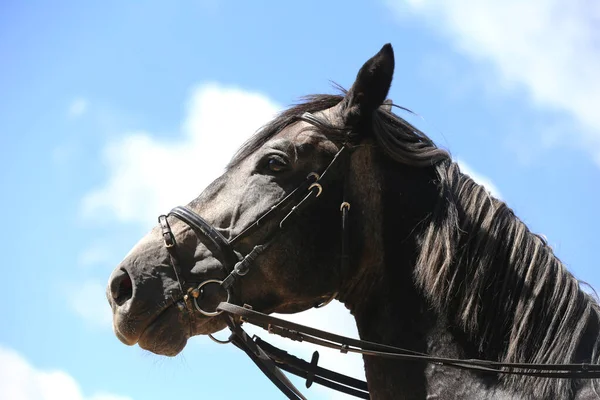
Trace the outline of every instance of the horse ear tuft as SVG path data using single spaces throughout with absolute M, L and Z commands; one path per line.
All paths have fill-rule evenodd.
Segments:
M 392 111 L 392 108 L 393 102 L 391 99 L 387 99 L 382 103 L 381 108 L 381 109 L 389 113 L 393 112 Z
M 368 120 L 374 111 L 381 106 L 386 98 L 390 88 L 393 76 L 395 62 L 393 49 L 391 44 L 385 44 L 379 52 L 367 61 L 358 72 L 356 80 L 344 98 L 344 103 L 343 114 L 346 124 L 350 126 L 361 124 L 363 120 Z

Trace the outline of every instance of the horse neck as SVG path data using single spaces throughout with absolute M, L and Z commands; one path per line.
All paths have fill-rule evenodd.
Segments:
M 430 300 L 416 283 L 414 274 L 423 235 L 439 196 L 438 188 L 431 182 L 435 181 L 434 170 L 407 167 L 381 157 L 365 154 L 354 165 L 370 165 L 368 173 L 357 171 L 350 176 L 351 187 L 360 189 L 352 192 L 352 220 L 354 273 L 347 279 L 339 295 L 354 316 L 361 339 L 433 355 L 452 358 L 476 358 L 476 354 L 463 332 L 450 329 L 449 318 L 432 308 Z M 416 361 L 399 361 L 380 357 L 364 356 L 365 371 L 371 398 L 384 399 L 424 399 L 436 393 L 446 399 L 521 399 L 513 394 L 490 386 L 491 381 L 485 381 L 467 371 L 450 369 Z
M 354 171 L 350 177 L 350 187 L 355 188 L 352 192 L 352 248 L 357 250 L 351 257 L 358 263 L 353 266 L 355 272 L 342 291 L 342 299 L 354 315 L 361 339 L 424 352 L 430 349 L 428 339 L 436 328 L 437 319 L 429 311 L 425 299 L 417 290 L 412 275 L 412 271 L 417 255 L 417 236 L 413 230 L 426 216 L 435 198 L 435 189 L 432 185 L 423 183 L 432 181 L 424 175 L 424 170 L 408 170 L 394 162 L 373 162 L 377 157 L 371 152 L 366 151 L 353 156 Z M 388 359 L 366 356 L 364 360 L 367 378 L 372 398 L 424 398 L 426 393 L 425 365 L 418 363 L 393 361 Z M 357 165 L 370 170 L 357 169 Z M 410 187 L 410 192 L 402 190 Z
M 356 252 L 352 256 L 356 263 L 352 279 L 347 279 L 342 291 L 342 298 L 355 317 L 361 339 L 385 344 L 444 357 L 497 359 L 501 352 L 483 352 L 477 338 L 455 322 L 457 317 L 431 305 L 436 302 L 417 282 L 415 266 L 419 263 L 425 232 L 431 221 L 431 212 L 439 203 L 439 189 L 432 182 L 437 181 L 433 169 L 411 168 L 380 158 L 376 164 L 371 153 L 360 157 L 359 165 L 370 165 L 369 173 L 355 173 L 351 175 L 351 184 L 363 193 L 353 193 L 353 209 L 365 210 L 360 214 L 355 211 L 353 247 Z M 565 399 L 578 390 L 577 386 L 572 386 L 567 382 L 545 382 L 524 378 L 521 385 L 500 383 L 495 377 L 483 378 L 468 372 L 445 369 L 416 362 L 401 362 L 365 356 L 365 367 L 371 393 L 374 398 L 423 398 L 435 391 L 462 393 L 463 397 L 518 398 L 513 390 L 542 394 L 542 399 L 549 393 L 559 394 Z M 596 316 L 579 338 L 580 344 L 572 356 L 555 362 L 589 362 L 598 333 L 598 321 Z

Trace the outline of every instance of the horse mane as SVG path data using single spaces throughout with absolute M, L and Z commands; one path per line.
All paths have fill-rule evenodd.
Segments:
M 378 145 L 388 157 L 406 165 L 435 169 L 438 194 L 436 206 L 424 224 L 418 258 L 414 273 L 415 281 L 433 308 L 448 319 L 448 323 L 466 334 L 481 358 L 500 361 L 543 364 L 584 362 L 599 363 L 597 332 L 600 328 L 600 308 L 596 300 L 582 290 L 579 281 L 570 273 L 541 236 L 532 233 L 505 203 L 492 197 L 486 189 L 464 174 L 446 151 L 437 147 L 429 137 L 405 120 L 381 107 L 372 118 L 372 132 Z M 343 95 L 311 95 L 303 102 L 284 111 L 242 146 L 227 167 L 233 167 L 306 112 L 314 113 L 333 107 L 343 99 Z M 501 377 L 507 389 L 517 391 L 527 387 L 540 398 L 567 398 L 574 388 L 572 380 L 506 375 Z M 332 127 L 338 135 L 341 129 Z
M 416 280 L 436 309 L 452 318 L 451 322 L 463 329 L 476 345 L 481 357 L 506 362 L 526 362 L 540 364 L 587 362 L 597 363 L 598 337 L 586 335 L 587 330 L 597 332 L 600 319 L 600 309 L 597 302 L 581 289 L 579 281 L 570 273 L 541 236 L 531 232 L 506 204 L 492 197 L 484 188 L 462 173 L 456 163 L 445 161 L 435 166 L 438 179 L 439 195 L 438 203 L 425 230 L 415 273 Z M 511 375 L 504 378 L 507 385 L 515 389 L 527 387 L 542 398 L 567 398 L 572 388 L 570 380 L 528 377 Z
M 505 203 L 496 199 L 482 186 L 460 171 L 459 167 L 445 151 L 441 150 L 423 133 L 396 115 L 379 111 L 373 120 L 373 133 L 385 153 L 398 162 L 413 166 L 435 169 L 438 192 L 437 204 L 425 224 L 414 274 L 417 285 L 422 289 L 433 308 L 448 318 L 450 324 L 464 332 L 475 346 L 480 358 L 505 362 L 552 364 L 591 362 L 598 363 L 600 308 L 596 300 L 581 289 L 579 281 L 570 273 L 541 236 L 531 232 Z M 518 391 L 528 387 L 538 398 L 567 398 L 574 388 L 572 380 L 506 375 L 502 378 L 507 388 Z

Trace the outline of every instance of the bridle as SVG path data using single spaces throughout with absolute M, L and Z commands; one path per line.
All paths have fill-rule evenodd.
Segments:
M 180 288 L 180 296 L 173 301 L 181 311 L 187 309 L 191 316 L 196 311 L 208 317 L 223 316 L 231 332 L 230 338 L 224 342 L 209 335 L 217 343 L 232 343 L 246 353 L 268 378 L 290 399 L 305 399 L 301 392 L 291 383 L 281 369 L 306 379 L 306 388 L 310 387 L 313 382 L 364 399 L 369 399 L 368 383 L 318 366 L 319 353 L 315 351 L 310 362 L 295 357 L 256 336 L 251 337 L 241 328 L 244 322 L 260 327 L 271 333 L 297 341 L 303 341 L 338 350 L 342 353 L 354 353 L 407 361 L 419 361 L 485 373 L 520 375 L 549 378 L 590 379 L 600 379 L 600 364 L 552 364 L 506 363 L 475 359 L 459 359 L 438 357 L 414 351 L 334 334 L 284 320 L 255 311 L 248 305 L 239 306 L 231 303 L 234 283 L 247 274 L 259 255 L 269 248 L 279 233 L 288 226 L 292 219 L 316 200 L 322 193 L 333 168 L 341 164 L 348 168 L 352 144 L 344 143 L 321 174 L 312 171 L 302 183 L 230 241 L 199 215 L 185 207 L 175 207 L 168 215 L 180 219 L 192 228 L 201 241 L 223 265 L 227 276 L 223 280 L 209 279 L 197 285 L 186 286 L 177 252 L 177 244 L 166 215 L 161 215 L 158 219 L 165 245 Z M 348 223 L 350 204 L 346 198 L 346 186 L 345 181 L 341 206 L 341 275 L 348 272 L 349 227 Z M 256 245 L 243 257 L 234 247 L 244 238 L 279 217 L 276 228 L 268 233 L 262 244 Z M 211 311 L 202 303 L 203 292 L 208 285 L 217 285 L 225 300 Z M 310 113 L 305 113 L 299 118 L 318 127 L 325 123 Z M 334 292 L 328 300 L 314 307 L 323 307 L 338 295 Z
M 323 191 L 323 185 L 329 178 L 332 169 L 343 160 L 346 165 L 349 161 L 349 144 L 344 144 L 339 149 L 322 173 L 313 172 L 309 173 L 303 182 L 251 224 L 230 240 L 226 239 L 221 233 L 199 215 L 187 208 L 179 206 L 172 209 L 168 215 L 161 215 L 158 219 L 163 239 L 182 294 L 181 299 L 186 303 L 191 302 L 196 310 L 202 314 L 211 317 L 219 315 L 223 312 L 218 310 L 210 311 L 205 309 L 198 303 L 205 285 L 214 284 L 219 285 L 227 294 L 227 303 L 231 298 L 231 293 L 234 283 L 247 274 L 257 257 L 268 248 L 277 238 L 279 233 L 287 228 L 294 217 L 300 213 L 321 195 Z M 216 279 L 206 280 L 196 287 L 189 287 L 184 290 L 185 282 L 183 278 L 182 270 L 177 253 L 175 237 L 167 220 L 167 216 L 173 216 L 183 221 L 192 228 L 201 241 L 221 263 L 227 276 L 221 281 Z M 271 230 L 263 240 L 263 244 L 255 245 L 252 250 L 242 257 L 234 248 L 239 242 L 278 217 L 277 229 Z M 347 243 L 348 237 L 346 228 L 350 203 L 344 200 L 340 207 L 343 222 L 342 253 L 342 273 L 347 267 Z M 306 112 L 300 119 L 316 125 L 322 125 L 323 121 Z M 337 293 L 333 293 L 331 297 L 324 303 L 316 305 L 317 308 L 322 307 L 336 297 Z

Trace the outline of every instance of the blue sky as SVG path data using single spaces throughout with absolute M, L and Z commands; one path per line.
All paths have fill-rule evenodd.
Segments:
M 98 400 L 153 399 L 199 394 L 204 398 L 281 398 L 275 389 L 238 350 L 195 337 L 181 355 L 170 360 L 122 345 L 113 334 L 103 290 L 111 270 L 155 221 L 156 215 L 195 197 L 220 170 L 239 145 L 272 114 L 306 94 L 332 91 L 330 79 L 348 88 L 360 66 L 386 42 L 394 44 L 397 66 L 390 98 L 422 116 L 411 119 L 456 157 L 470 174 L 506 201 L 533 231 L 546 235 L 558 255 L 577 277 L 600 289 L 596 257 L 600 171 L 600 47 L 600 8 L 597 3 L 550 0 L 457 2 L 425 0 L 365 2 L 228 2 L 220 0 L 168 2 L 20 2 L 8 0 L 0 5 L 0 134 L 2 206 L 0 322 L 0 398 Z M 356 334 L 351 321 L 339 303 L 321 311 L 298 315 L 295 319 L 326 329 L 337 323 L 343 333 Z M 334 367 L 360 376 L 360 360 L 332 355 L 324 360 Z M 162 156 L 170 160 L 174 170 L 168 176 L 157 167 Z M 311 398 L 334 399 L 328 392 L 310 389 Z M 239 377 L 238 388 L 226 381 L 224 372 Z

